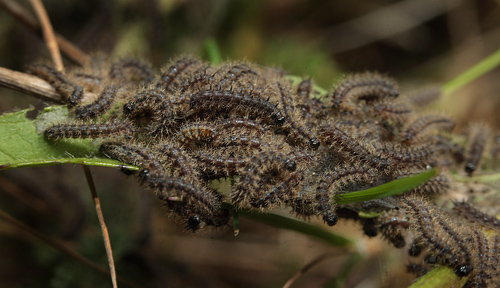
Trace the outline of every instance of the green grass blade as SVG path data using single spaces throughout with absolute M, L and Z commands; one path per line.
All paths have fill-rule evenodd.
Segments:
M 448 94 L 453 92 L 483 75 L 500 65 L 500 49 L 492 54 L 481 61 L 466 71 L 462 73 L 453 79 L 449 81 L 442 86 L 442 94 Z
M 389 196 L 393 196 L 399 194 L 416 187 L 432 178 L 432 177 L 436 176 L 438 172 L 436 168 L 433 168 L 428 171 L 415 175 L 401 179 L 398 179 L 382 185 L 365 190 L 359 191 L 336 195 L 334 198 L 337 204 L 344 204 L 362 202 L 370 200 L 384 198 Z
M 208 59 L 215 65 L 217 65 L 222 62 L 222 60 L 219 48 L 217 42 L 214 38 L 209 38 L 207 39 L 206 39 L 204 44 L 205 50 L 207 54 Z

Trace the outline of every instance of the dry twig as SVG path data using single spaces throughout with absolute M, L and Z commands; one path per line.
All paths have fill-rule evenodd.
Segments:
M 59 49 L 51 23 L 46 11 L 41 0 L 30 0 L 31 3 L 38 17 L 39 18 L 46 44 L 49 50 L 56 69 L 59 71 L 63 71 L 64 67 Z
M 0 188 L 7 193 L 21 202 L 30 207 L 36 211 L 40 213 L 49 213 L 50 209 L 47 203 L 34 195 L 25 191 L 12 182 L 7 178 L 0 175 Z
M 35 76 L 28 74 L 11 70 L 6 68 L 0 67 L 0 86 L 23 92 L 24 93 L 32 95 L 43 100 L 48 100 L 52 102 L 60 103 L 60 104 L 64 103 L 64 100 L 49 83 Z
M 290 288 L 296 280 L 312 268 L 325 260 L 326 260 L 333 257 L 339 256 L 339 252 L 334 252 L 332 253 L 328 253 L 322 254 L 315 258 L 301 269 L 284 284 L 283 288 Z
M 114 288 L 118 287 L 117 286 L 116 277 L 116 273 L 109 236 L 108 231 L 106 226 L 101 208 L 100 201 L 97 194 L 90 170 L 88 166 L 83 165 L 83 167 L 85 174 L 91 193 L 94 203 L 102 233 L 104 240 L 106 252 L 110 269 L 111 277 Z
M 4 219 L 14 225 L 42 240 L 46 243 L 52 247 L 81 262 L 93 269 L 97 271 L 106 275 L 109 275 L 110 273 L 107 269 L 87 258 L 79 254 L 75 251 L 69 248 L 64 244 L 60 241 L 51 237 L 45 235 L 29 227 L 13 217 L 4 212 L 5 211 L 0 210 L 0 217 Z M 119 277 L 118 276 L 117 281 L 129 287 L 137 288 L 141 286 Z
M 25 8 L 18 4 L 18 2 L 10 0 L 0 0 L 0 6 L 1 6 L 21 23 L 26 27 L 38 34 L 42 37 L 42 31 L 40 26 L 31 14 Z M 60 35 L 56 33 L 55 36 L 56 41 L 62 52 L 72 60 L 78 64 L 83 66 L 90 61 L 90 56 L 77 47 Z
M 54 102 L 60 104 L 65 104 L 66 102 L 60 94 L 53 88 L 51 84 L 44 80 L 35 76 L 29 74 L 11 70 L 6 68 L 0 67 L 0 86 L 4 87 L 32 95 L 43 100 Z M 94 99 L 97 97 L 95 93 L 85 93 L 84 99 L 81 100 L 84 102 L 88 99 Z

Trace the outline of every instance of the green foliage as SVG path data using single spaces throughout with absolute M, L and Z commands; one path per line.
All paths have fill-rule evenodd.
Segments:
M 408 288 L 444 288 L 461 287 L 467 282 L 468 278 L 466 277 L 458 278 L 450 267 L 444 266 L 438 266 L 420 278 L 412 285 Z
M 412 176 L 401 179 L 398 179 L 382 185 L 365 190 L 336 195 L 335 198 L 336 203 L 341 204 L 345 204 L 361 202 L 370 200 L 383 198 L 399 194 L 416 187 L 424 183 L 433 177 L 437 175 L 437 169 L 433 168 L 431 170 Z
M 480 77 L 493 69 L 499 66 L 500 62 L 500 49 L 499 49 L 469 69 L 448 82 L 442 86 L 442 91 L 444 94 L 448 94 L 452 93 L 460 88 L 465 85 Z
M 51 142 L 45 140 L 42 134 L 45 128 L 52 123 L 63 122 L 68 116 L 68 109 L 64 106 L 47 107 L 35 120 L 27 119 L 27 113 L 33 110 L 31 109 L 25 110 L 13 113 L 6 113 L 0 117 L 0 170 L 28 167 L 44 166 L 62 164 L 76 164 L 100 166 L 138 170 L 138 167 L 122 164 L 117 161 L 103 158 L 94 157 L 98 152 L 96 143 L 87 139 L 79 139 Z

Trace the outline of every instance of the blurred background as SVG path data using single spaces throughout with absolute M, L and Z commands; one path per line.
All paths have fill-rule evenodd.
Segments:
M 375 70 L 397 78 L 404 93 L 428 84 L 445 83 L 500 48 L 500 0 L 469 1 L 461 0 L 361 0 L 345 1 L 253 0 L 207 0 L 203 1 L 171 0 L 60 1 L 44 0 L 45 5 L 55 31 L 88 53 L 103 53 L 117 57 L 137 57 L 149 61 L 158 71 L 173 57 L 180 54 L 191 54 L 207 59 L 206 41 L 216 41 L 224 60 L 245 59 L 263 65 L 280 67 L 294 75 L 313 78 L 319 86 L 329 89 L 344 73 Z M 329 257 L 299 278 L 291 287 L 407 287 L 414 277 L 404 267 L 408 262 L 405 249 L 398 250 L 382 240 L 368 238 L 348 221 L 329 229 L 356 241 L 357 254 L 293 232 L 278 229 L 242 219 L 240 236 L 234 237 L 231 228 L 194 234 L 185 231 L 165 216 L 155 198 L 141 190 L 136 180 L 112 169 L 92 168 L 109 230 L 118 272 L 143 287 L 280 287 L 309 262 L 322 254 Z M 107 262 L 99 228 L 81 166 L 66 165 L 0 172 L 0 208 L 38 231 L 64 241 L 80 253 L 105 266 Z M 110 287 L 109 276 L 104 276 L 0 219 L 0 287 Z M 461 128 L 471 120 L 486 122 L 498 129 L 500 96 L 500 68 L 496 69 L 442 99 L 432 107 L 453 115 Z M 27 65 L 41 59 L 50 59 L 44 41 L 2 8 L 8 1 L 0 0 L 0 66 L 23 72 Z M 0 88 L 0 113 L 45 105 L 42 101 L 24 94 Z M 15 1 L 32 14 L 29 1 Z M 73 63 L 65 58 L 67 67 Z M 316 218 L 311 221 L 323 226 Z

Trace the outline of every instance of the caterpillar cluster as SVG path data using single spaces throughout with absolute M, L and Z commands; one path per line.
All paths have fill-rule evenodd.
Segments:
M 455 202 L 452 211 L 443 209 L 418 196 L 412 195 L 401 198 L 401 206 L 407 216 L 408 221 L 416 239 L 409 251 L 410 256 L 417 257 L 425 249 L 430 253 L 426 258 L 425 263 L 430 264 L 442 263 L 452 267 L 456 275 L 460 277 L 468 276 L 468 280 L 463 287 L 498 287 L 500 283 L 500 274 L 498 252 L 500 248 L 500 240 L 498 219 L 476 209 L 467 202 Z M 426 268 L 415 269 L 416 265 L 411 265 L 412 270 L 418 273 Z M 487 229 L 493 229 L 494 233 L 489 233 Z
M 148 64 L 125 58 L 109 65 L 97 59 L 88 67 L 70 70 L 65 75 L 44 64 L 32 66 L 29 72 L 49 81 L 67 102 L 74 120 L 67 123 L 55 123 L 44 131 L 47 141 L 60 141 L 65 138 L 99 138 L 101 156 L 138 166 L 142 169 L 136 176 L 142 185 L 156 194 L 168 211 L 193 231 L 209 226 L 220 227 L 228 224 L 232 213 L 221 205 L 225 202 L 235 207 L 265 211 L 278 207 L 287 207 L 298 216 L 307 217 L 316 216 L 332 227 L 341 218 L 360 220 L 366 235 L 373 236 L 380 233 L 397 247 L 405 247 L 406 230 L 416 229 L 422 240 L 420 244 L 430 245 L 432 251 L 449 253 L 441 261 L 460 270 L 457 274 L 481 273 L 475 260 L 446 219 L 434 218 L 430 228 L 424 218 L 431 214 L 431 208 L 418 208 L 413 200 L 391 197 L 376 201 L 340 206 L 334 200 L 337 194 L 371 188 L 396 179 L 419 173 L 431 167 L 438 167 L 441 174 L 413 190 L 414 194 L 426 197 L 446 192 L 450 186 L 447 169 L 460 167 L 470 175 L 479 169 L 492 135 L 485 125 L 471 125 L 467 143 L 455 142 L 451 133 L 455 125 L 453 120 L 443 114 L 420 114 L 419 107 L 435 99 L 439 93 L 436 89 L 427 89 L 410 97 L 402 97 L 395 80 L 378 73 L 352 74 L 338 82 L 329 94 L 319 98 L 312 79 L 304 79 L 295 87 L 284 71 L 243 62 L 212 65 L 191 57 L 181 57 L 171 61 L 158 76 Z M 210 188 L 213 181 L 221 179 L 232 182 L 231 191 L 223 193 Z M 384 215 L 374 219 L 362 219 L 357 215 L 360 210 L 370 210 Z M 89 91 L 99 95 L 92 103 L 81 103 Z M 438 240 L 428 229 L 436 229 L 447 235 Z M 479 249 L 490 249 L 491 245 L 480 239 Z M 461 249 L 455 250 L 445 247 L 453 242 Z M 471 229 L 470 239 L 482 237 Z

